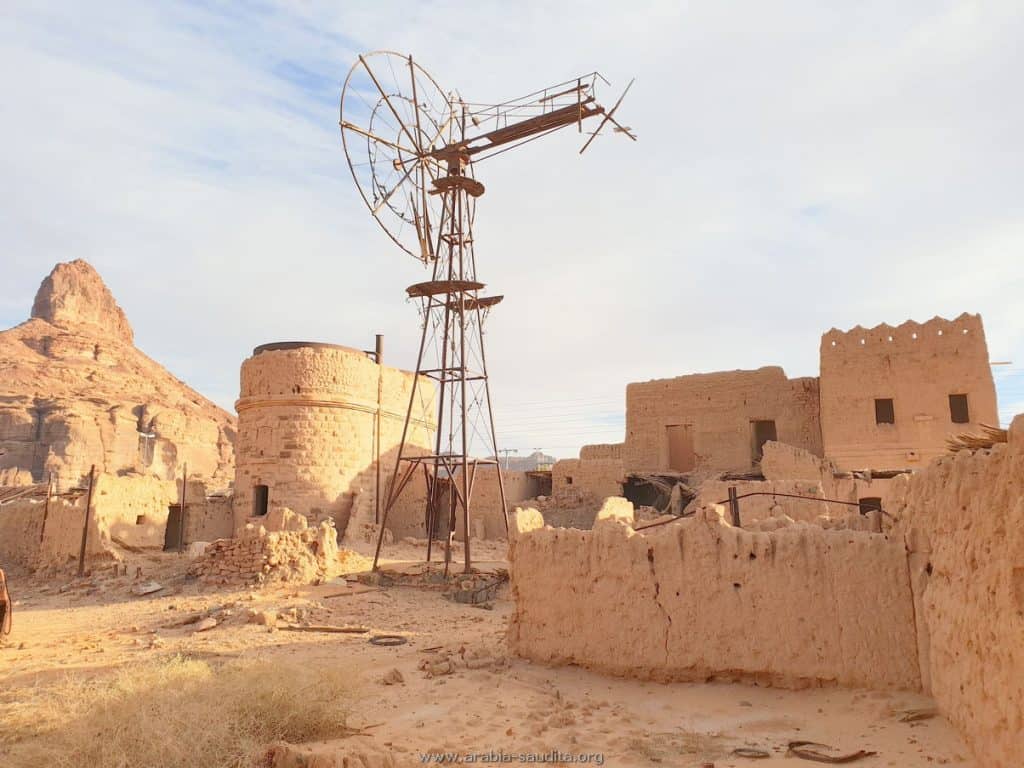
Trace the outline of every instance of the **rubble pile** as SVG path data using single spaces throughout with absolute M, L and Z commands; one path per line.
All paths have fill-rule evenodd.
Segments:
M 339 565 L 337 534 L 332 521 L 326 520 L 317 527 L 269 532 L 262 526 L 247 524 L 236 539 L 223 539 L 212 542 L 190 568 L 189 573 L 208 583 L 227 583 L 241 581 L 263 582 L 278 581 L 313 583 L 335 575 Z

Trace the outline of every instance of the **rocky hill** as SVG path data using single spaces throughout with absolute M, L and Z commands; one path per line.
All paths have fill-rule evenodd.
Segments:
M 180 475 L 181 465 L 187 461 L 190 477 L 209 480 L 214 487 L 226 487 L 233 477 L 236 418 L 183 383 L 133 345 L 133 332 L 125 314 L 95 269 L 83 260 L 58 264 L 38 289 L 29 320 L 0 334 L 0 485 L 31 481 L 42 482 L 50 472 L 63 490 L 82 481 L 94 463 L 99 471 L 122 475 L 136 473 L 170 479 Z

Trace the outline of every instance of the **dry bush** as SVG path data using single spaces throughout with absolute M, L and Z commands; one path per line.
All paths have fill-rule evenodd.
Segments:
M 352 732 L 345 725 L 352 693 L 349 673 L 330 667 L 310 667 L 287 661 L 232 662 L 216 668 L 204 661 L 178 658 L 123 670 L 112 678 L 89 681 L 71 678 L 53 687 L 36 690 L 2 712 L 8 753 L 0 746 L 0 764 L 25 768 L 166 768 L 205 766 L 209 768 L 240 768 L 251 765 L 262 747 L 273 741 L 301 742 L 342 737 Z

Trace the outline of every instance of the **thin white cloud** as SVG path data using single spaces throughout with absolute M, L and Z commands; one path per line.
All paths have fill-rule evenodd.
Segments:
M 1024 107 L 1015 96 L 1023 63 L 1024 16 L 1017 3 L 652 3 L 639 5 L 567 3 L 279 4 L 24 4 L 6 7 L 0 26 L 0 79 L 5 95 L 0 133 L 0 224 L 7 235 L 0 295 L 0 326 L 24 320 L 38 282 L 57 260 L 86 257 L 99 268 L 135 324 L 139 346 L 205 393 L 231 407 L 240 363 L 255 344 L 285 338 L 313 338 L 360 346 L 385 332 L 390 362 L 411 366 L 416 345 L 415 310 L 403 302 L 403 289 L 422 273 L 377 230 L 351 183 L 337 134 L 337 94 L 356 51 L 383 48 L 412 52 L 441 82 L 474 100 L 500 100 L 597 67 L 619 87 L 638 77 L 621 113 L 641 136 L 636 145 L 610 133 L 578 158 L 579 136 L 559 134 L 480 166 L 488 191 L 477 206 L 480 277 L 507 298 L 491 317 L 488 339 L 498 423 L 506 447 L 572 453 L 580 443 L 622 438 L 607 414 L 622 413 L 625 383 L 688 372 L 782 364 L 790 375 L 815 375 L 819 334 L 829 328 L 982 311 L 993 358 L 1024 359 L 1024 324 L 1019 317 Z

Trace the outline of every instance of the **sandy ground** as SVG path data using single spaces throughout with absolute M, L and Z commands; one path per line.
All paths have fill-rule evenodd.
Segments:
M 16 700 L 19 688 L 48 682 L 65 673 L 97 675 L 136 661 L 180 654 L 211 658 L 290 656 L 315 665 L 342 665 L 352 670 L 357 699 L 350 725 L 367 727 L 365 736 L 303 747 L 303 751 L 342 753 L 355 747 L 393 752 L 397 765 L 423 765 L 426 753 L 508 755 L 503 764 L 521 764 L 520 757 L 587 754 L 590 763 L 617 766 L 806 766 L 814 764 L 785 753 L 789 740 L 806 740 L 832 745 L 839 751 L 871 750 L 879 753 L 853 764 L 910 768 L 938 765 L 972 766 L 966 748 L 952 727 L 940 716 L 913 723 L 900 722 L 900 711 L 930 706 L 929 699 L 912 694 L 826 689 L 795 692 L 728 684 L 661 684 L 611 678 L 576 668 L 547 668 L 507 657 L 504 635 L 512 609 L 506 584 L 488 609 L 445 600 L 439 588 L 402 586 L 378 588 L 340 579 L 318 586 L 269 586 L 258 589 L 202 586 L 183 577 L 187 561 L 178 555 L 155 555 L 133 561 L 128 578 L 99 574 L 82 582 L 66 579 L 40 580 L 12 573 L 11 590 L 16 603 L 13 635 L 0 645 L 0 691 L 7 701 Z M 288 622 L 367 627 L 369 634 L 345 634 L 275 630 L 248 621 L 249 611 L 278 610 Z M 136 565 L 166 588 L 147 597 L 130 594 Z M 502 550 L 490 544 L 477 550 L 483 568 L 504 566 Z M 220 623 L 203 633 L 181 621 L 199 612 L 212 613 Z M 416 561 L 424 551 L 400 544 L 385 551 L 390 561 Z M 380 647 L 367 642 L 373 633 L 401 634 L 408 642 L 396 647 Z M 736 747 L 754 747 L 771 753 L 769 758 L 756 760 L 732 754 Z M 386 686 L 381 680 L 395 669 L 403 680 Z M 445 657 L 460 662 L 447 674 Z

